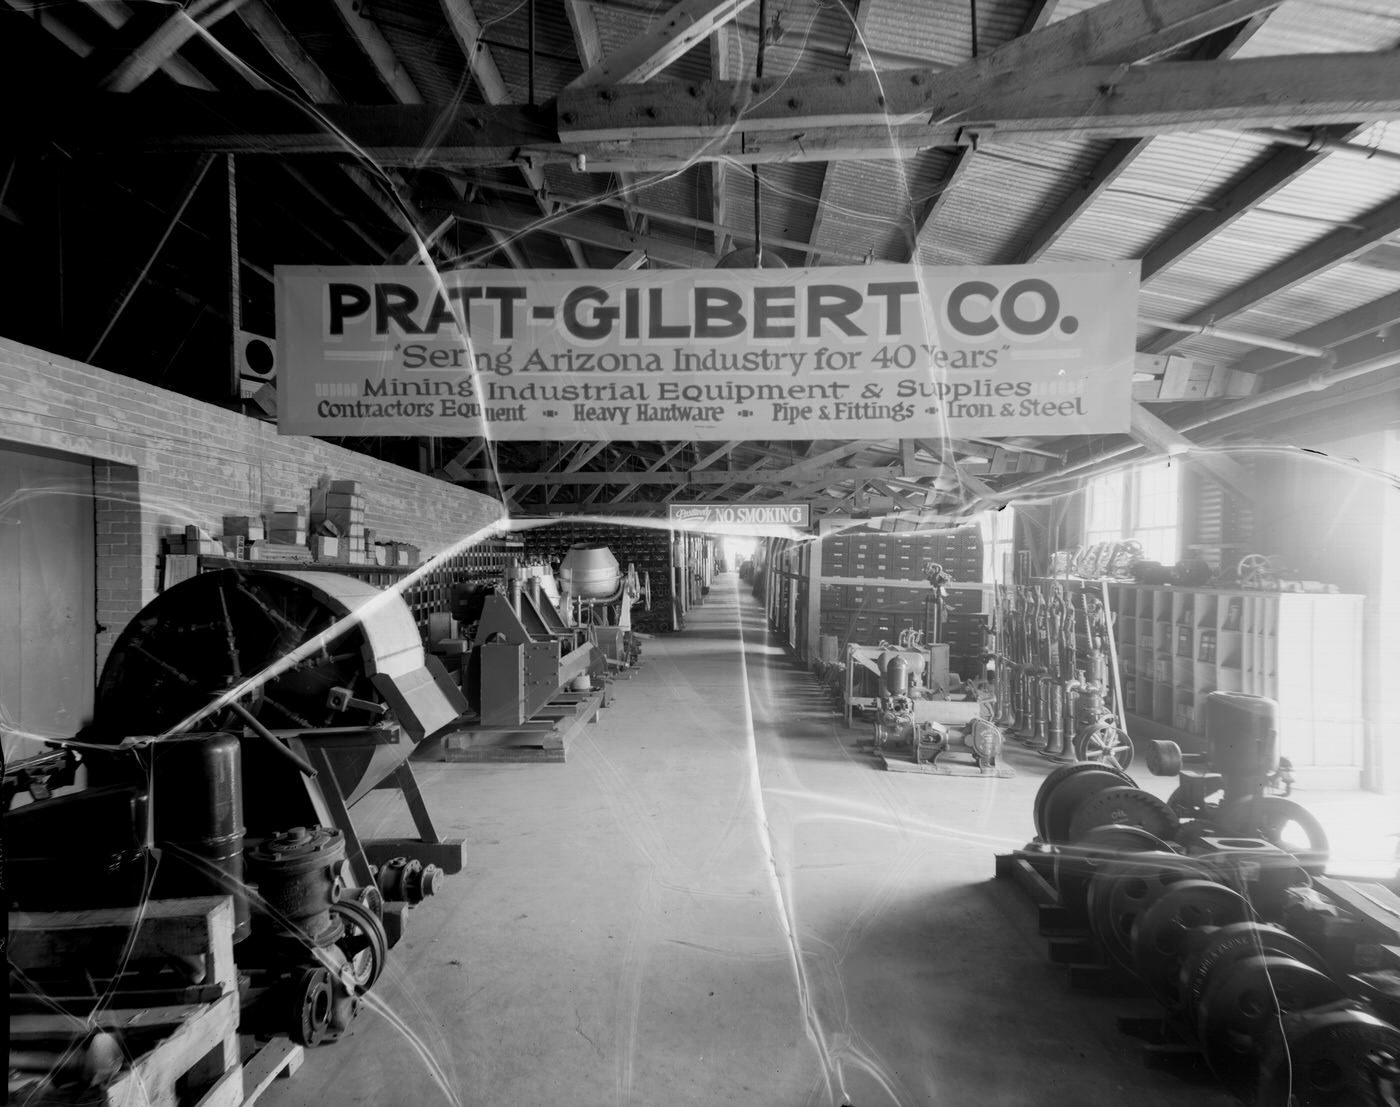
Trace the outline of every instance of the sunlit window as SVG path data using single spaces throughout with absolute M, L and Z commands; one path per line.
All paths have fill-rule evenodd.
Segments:
M 1146 559 L 1173 565 L 1179 558 L 1180 497 L 1179 468 L 1165 461 L 1129 470 L 1105 474 L 1090 481 L 1085 490 L 1085 544 L 1133 538 L 1141 542 Z

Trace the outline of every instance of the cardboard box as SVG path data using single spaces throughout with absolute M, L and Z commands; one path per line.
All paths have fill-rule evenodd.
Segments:
M 353 480 L 332 480 L 328 486 L 330 493 L 346 493 L 356 495 L 360 494 L 362 490 L 360 482 Z
M 307 533 L 305 529 L 294 530 L 274 528 L 268 532 L 267 539 L 270 543 L 298 546 L 305 546 L 307 542 Z
M 233 558 L 242 559 L 245 555 L 247 539 L 241 535 L 224 535 L 219 540 L 225 555 Z
M 310 540 L 310 548 L 316 560 L 336 560 L 339 556 L 339 541 L 336 537 L 320 536 L 313 536 Z

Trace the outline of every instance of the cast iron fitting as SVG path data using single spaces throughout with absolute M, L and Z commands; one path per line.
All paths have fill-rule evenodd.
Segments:
M 246 857 L 250 873 L 258 887 L 264 911 L 275 925 L 288 936 L 322 947 L 332 944 L 344 935 L 343 923 L 331 914 L 330 907 L 342 891 L 341 871 L 345 858 L 344 837 L 338 829 L 317 826 L 312 828 L 298 827 L 276 834 L 249 850 Z
M 386 901 L 402 901 L 413 905 L 434 894 L 440 889 L 444 874 L 440 867 L 430 864 L 425 866 L 419 860 L 398 857 L 390 860 L 380 867 L 376 875 L 376 883 L 379 891 Z

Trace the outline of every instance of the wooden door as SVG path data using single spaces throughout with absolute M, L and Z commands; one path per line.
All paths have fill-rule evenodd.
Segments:
M 95 679 L 94 522 L 92 462 L 72 457 L 0 448 L 0 737 L 7 762 L 39 752 L 43 746 L 25 734 L 70 738 L 91 715 Z

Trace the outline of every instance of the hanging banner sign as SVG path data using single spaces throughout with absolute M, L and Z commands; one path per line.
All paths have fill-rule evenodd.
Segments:
M 721 531 L 731 533 L 760 533 L 775 529 L 785 533 L 789 528 L 802 529 L 810 526 L 810 506 L 806 504 L 785 503 L 745 504 L 672 504 L 668 504 L 668 519 L 673 528 L 704 531 Z
M 424 267 L 279 267 L 276 271 L 280 433 L 298 435 L 487 437 L 500 440 L 856 439 L 1124 433 L 1129 427 L 1139 263 L 1128 262 L 953 268 L 894 265 L 785 270 L 567 271 L 462 270 L 439 273 Z

